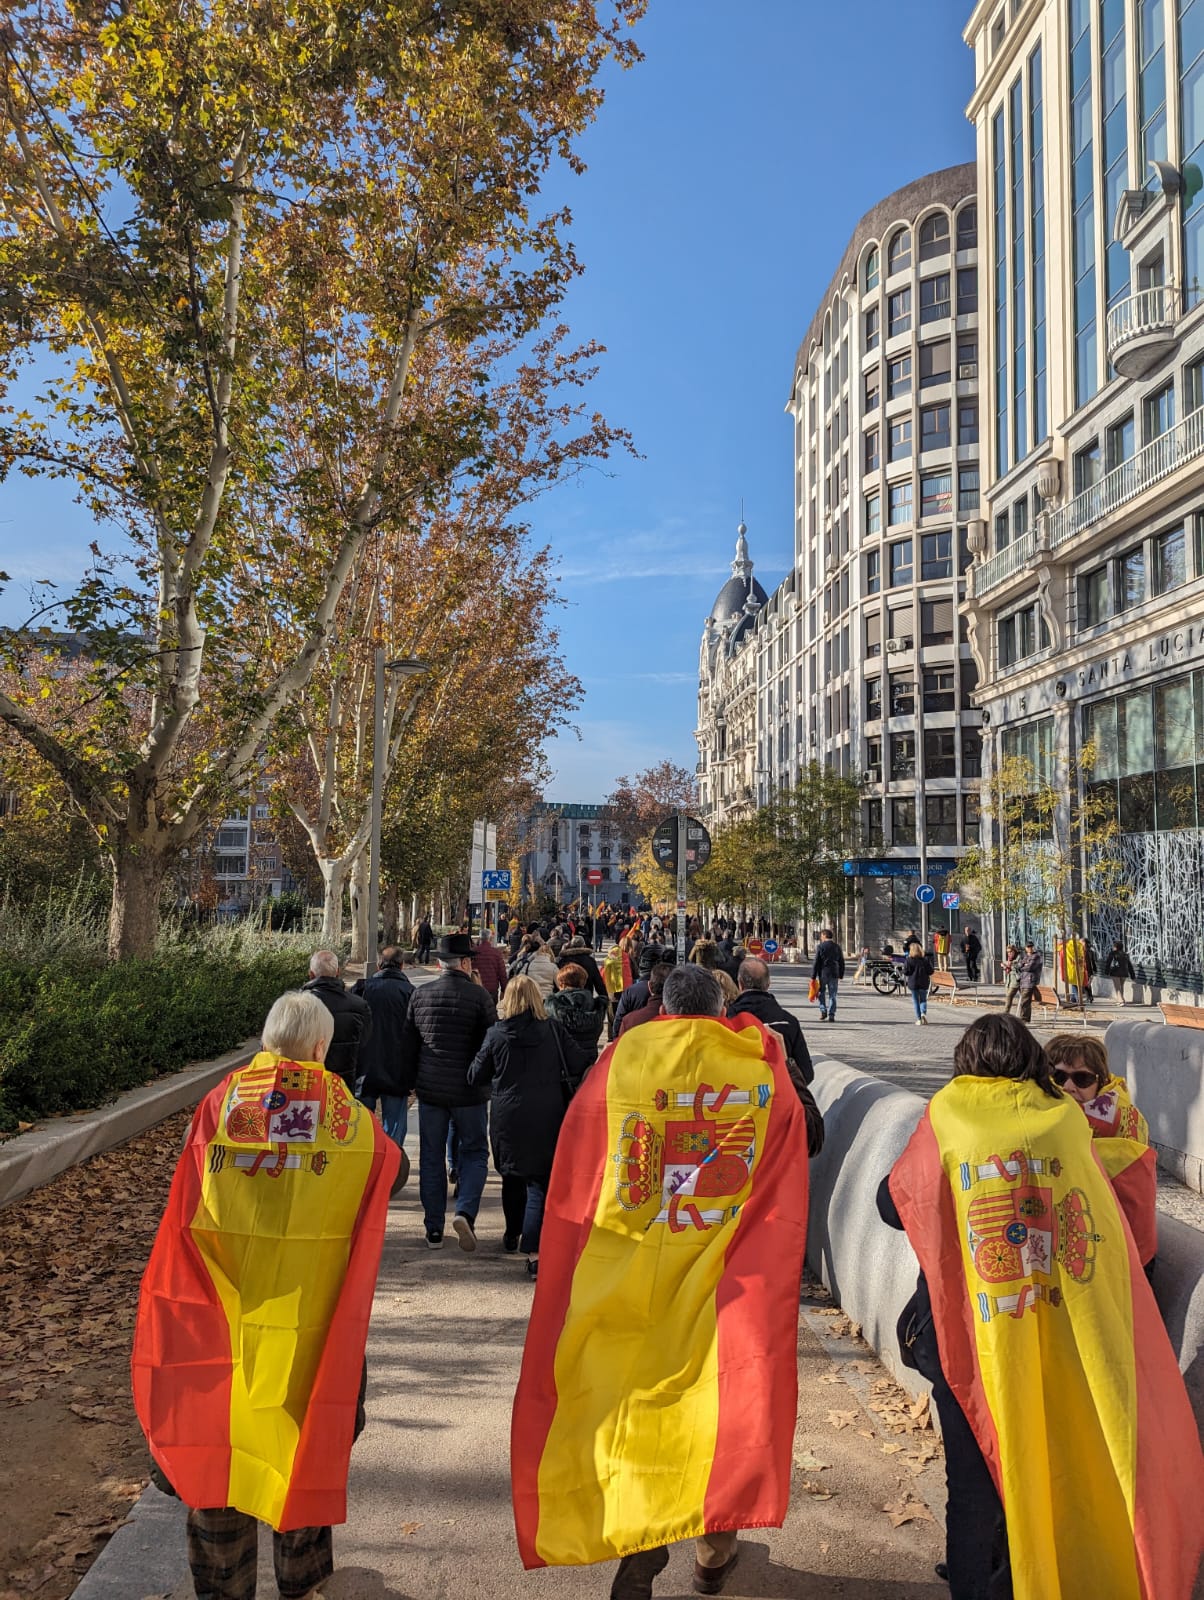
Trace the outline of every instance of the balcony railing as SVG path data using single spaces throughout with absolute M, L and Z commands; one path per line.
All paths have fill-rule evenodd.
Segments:
M 1148 343 L 1157 347 L 1174 340 L 1174 328 L 1178 306 L 1178 292 L 1168 285 L 1156 285 L 1133 293 L 1111 308 L 1107 316 L 1106 332 L 1109 359 L 1122 373 L 1127 371 L 1124 353 L 1127 346 Z M 1139 375 L 1146 362 L 1139 357 L 1130 375 Z
M 981 596 L 1011 577 L 1031 560 L 1036 551 L 1035 534 L 1031 531 L 1021 535 L 994 555 L 973 565 L 972 570 L 974 596 Z
M 1107 517 L 1124 505 L 1169 476 L 1180 466 L 1204 454 L 1204 408 L 1194 412 L 1108 473 L 1097 483 L 1074 497 L 1048 516 L 1049 543 L 1051 550 L 1056 550 L 1087 528 Z M 976 579 L 976 593 L 985 592 Z

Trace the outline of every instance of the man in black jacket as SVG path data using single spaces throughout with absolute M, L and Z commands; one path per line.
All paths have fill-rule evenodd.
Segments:
M 798 1018 L 786 1010 L 770 992 L 770 972 L 766 962 L 750 957 L 740 964 L 738 981 L 741 992 L 727 1006 L 727 1017 L 734 1020 L 742 1013 L 750 1015 L 782 1037 L 790 1077 L 803 1105 L 807 1120 L 809 1154 L 814 1156 L 822 1149 L 824 1134 L 822 1115 L 808 1087 L 814 1079 L 814 1067 Z
M 842 949 L 834 938 L 832 930 L 825 929 L 816 948 L 812 976 L 819 982 L 819 994 L 820 1020 L 835 1021 L 838 984 L 845 976 L 845 962 Z
M 360 1073 L 359 1054 L 361 1046 L 370 1037 L 372 1029 L 372 1013 L 363 999 L 348 991 L 339 973 L 338 956 L 329 950 L 319 950 L 312 955 L 309 966 L 310 979 L 302 988 L 312 993 L 327 1007 L 334 1019 L 334 1035 L 324 1062 L 327 1070 L 338 1074 L 353 1094 Z
M 403 1024 L 400 1045 L 402 1091 L 416 1089 L 419 1102 L 420 1167 L 419 1184 L 428 1247 L 442 1246 L 447 1202 L 446 1154 L 449 1128 L 454 1126 L 459 1140 L 457 1171 L 459 1183 L 453 1226 L 462 1250 L 475 1250 L 475 1223 L 487 1173 L 488 1086 L 470 1087 L 466 1072 L 497 1015 L 493 1001 L 472 975 L 472 947 L 468 934 L 443 935 L 435 949 L 440 977 L 416 990 Z
M 368 1004 L 372 1019 L 371 1033 L 361 1044 L 359 1056 L 359 1077 L 355 1087 L 357 1098 L 374 1114 L 378 1110 L 384 1130 L 399 1146 L 403 1146 L 407 1128 L 407 1097 L 401 1090 L 401 1037 L 414 987 L 404 972 L 402 953 L 397 947 L 388 947 L 380 952 L 377 973 L 370 978 L 358 980 L 352 991 Z

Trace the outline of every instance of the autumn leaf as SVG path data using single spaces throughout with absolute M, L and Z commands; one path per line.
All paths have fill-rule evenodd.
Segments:
M 829 1410 L 827 1414 L 827 1420 L 833 1428 L 840 1430 L 850 1425 L 856 1420 L 858 1413 L 852 1410 Z
M 906 1492 L 893 1501 L 883 1505 L 881 1509 L 887 1514 L 893 1526 L 898 1527 L 913 1521 L 924 1520 L 933 1521 L 931 1513 L 924 1503 L 913 1498 Z

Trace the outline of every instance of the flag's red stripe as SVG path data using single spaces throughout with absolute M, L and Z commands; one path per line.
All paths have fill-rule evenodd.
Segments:
M 186 1505 L 195 1508 L 222 1507 L 228 1503 L 231 1448 L 229 1433 L 232 1363 L 229 1322 L 189 1228 L 200 1201 L 208 1144 L 214 1134 L 229 1079 L 211 1092 L 197 1109 L 188 1137 L 186 1155 L 176 1167 L 165 1216 L 147 1266 L 131 1364 L 135 1408 L 155 1460 Z
M 357 1404 L 370 1317 L 384 1239 L 389 1194 L 400 1164 L 400 1151 L 375 1118 L 369 1119 L 374 1135 L 374 1155 L 352 1235 L 347 1272 L 328 1331 L 301 1430 L 280 1524 L 280 1531 L 346 1522 L 346 1491 Z
M 590 1236 L 601 1183 L 611 1180 L 606 1099 L 613 1042 L 589 1071 L 569 1107 L 558 1141 L 541 1237 L 540 1271 L 535 1292 L 540 1314 L 532 1316 L 524 1350 L 519 1389 L 513 1415 L 511 1445 L 513 1503 L 520 1556 L 527 1569 L 545 1565 L 536 1550 L 540 1508 L 538 1471 L 558 1402 L 554 1375 L 556 1351 L 565 1323 L 576 1267 Z
M 716 1295 L 718 1360 L 718 1425 L 713 1462 L 704 1503 L 704 1524 L 708 1531 L 782 1525 L 788 1508 L 792 1465 L 793 1423 L 797 1409 L 797 1331 L 801 1269 L 806 1240 L 808 1181 L 805 1115 L 786 1069 L 782 1043 L 776 1034 L 762 1028 L 767 1070 L 772 1075 L 773 1093 L 762 1161 L 754 1167 L 752 1191 L 735 1230 Z M 740 1031 L 754 1020 L 742 1015 Z
M 1137 1159 L 1110 1179 L 1121 1209 L 1128 1223 L 1136 1244 L 1139 1260 L 1145 1264 L 1154 1259 L 1157 1249 L 1157 1184 L 1155 1151 L 1147 1146 Z

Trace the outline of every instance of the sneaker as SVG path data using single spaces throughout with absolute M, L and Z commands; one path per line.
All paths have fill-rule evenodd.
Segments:
M 696 1594 L 713 1595 L 721 1593 L 728 1577 L 738 1562 L 740 1549 L 738 1544 L 731 1557 L 719 1567 L 705 1567 L 696 1561 L 694 1570 L 693 1587 Z
M 819 1016 L 821 1021 L 828 1021 L 827 1012 L 821 1010 Z
M 466 1252 L 471 1252 L 475 1250 L 476 1246 L 475 1230 L 473 1222 L 466 1215 L 458 1214 L 454 1217 L 453 1226 L 461 1249 Z
M 533 1280 L 537 1279 L 538 1271 L 538 1258 L 533 1259 L 528 1259 L 526 1263 L 526 1270 L 528 1277 Z
M 917 1018 L 915 1026 L 923 1026 L 923 1018 Z
M 506 1232 L 503 1236 L 503 1248 L 506 1253 L 516 1253 L 518 1249 L 520 1238 L 520 1234 Z
M 425 1232 L 425 1240 L 428 1247 L 432 1249 L 442 1248 L 444 1240 L 443 1229 L 434 1229 L 428 1228 Z

